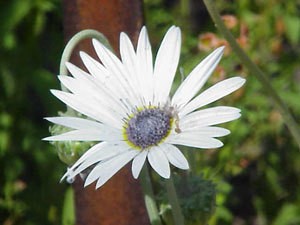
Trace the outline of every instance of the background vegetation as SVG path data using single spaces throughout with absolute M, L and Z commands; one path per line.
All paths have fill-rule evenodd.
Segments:
M 65 165 L 59 161 L 53 146 L 40 140 L 48 134 L 48 124 L 42 117 L 53 115 L 64 107 L 49 93 L 49 88 L 60 88 L 56 76 L 63 47 L 61 0 L 12 0 L 0 2 L 0 171 L 0 223 L 5 225 L 22 224 L 29 225 L 66 224 L 63 215 L 64 199 L 68 186 L 58 182 L 65 169 Z M 210 80 L 210 84 L 222 79 L 236 75 L 240 75 L 247 78 L 247 83 L 244 88 L 221 101 L 218 105 L 227 104 L 242 108 L 242 119 L 224 126 L 232 130 L 232 135 L 222 139 L 226 145 L 220 150 L 196 151 L 184 150 L 187 156 L 194 155 L 189 159 L 193 167 L 192 177 L 185 180 L 188 186 L 180 186 L 179 191 L 184 198 L 183 204 L 185 215 L 191 218 L 190 224 L 200 224 L 199 211 L 202 217 L 213 212 L 208 224 L 295 225 L 300 224 L 300 152 L 284 124 L 279 112 L 275 110 L 269 98 L 258 81 L 247 71 L 236 56 L 228 47 L 219 67 Z M 289 107 L 298 122 L 300 119 L 300 62 L 300 4 L 293 0 L 248 0 L 228 1 L 216 1 L 224 20 L 246 52 L 268 75 L 273 85 Z M 191 0 L 145 0 L 144 8 L 151 41 L 156 49 L 167 28 L 173 24 L 179 25 L 183 32 L 182 58 L 180 63 L 185 75 L 206 55 L 218 46 L 226 44 L 214 26 L 201 1 Z M 188 200 L 187 192 L 191 192 L 197 201 Z M 211 205 L 211 201 L 214 188 L 216 192 L 215 204 Z M 163 199 L 160 208 L 164 209 Z M 207 198 L 209 203 L 203 205 Z M 180 74 L 176 82 L 180 82 Z

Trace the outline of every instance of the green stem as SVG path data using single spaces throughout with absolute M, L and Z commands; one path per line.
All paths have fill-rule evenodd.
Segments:
M 77 44 L 81 41 L 88 38 L 94 38 L 96 39 L 106 46 L 111 49 L 111 47 L 108 41 L 105 36 L 101 33 L 95 30 L 89 29 L 85 30 L 83 30 L 75 34 L 68 42 L 63 52 L 60 63 L 60 67 L 59 74 L 62 75 L 67 75 L 68 73 L 67 67 L 66 66 L 66 62 L 68 62 L 69 61 L 73 51 Z M 63 86 L 60 88 L 64 91 L 66 91 L 66 88 Z
M 189 0 L 180 0 L 180 8 L 182 17 L 185 19 L 189 16 Z
M 203 0 L 210 15 L 216 26 L 223 35 L 230 45 L 232 49 L 238 56 L 242 62 L 248 69 L 261 83 L 265 91 L 272 99 L 283 118 L 285 123 L 290 131 L 300 150 L 300 131 L 299 127 L 290 112 L 288 108 L 283 101 L 276 92 L 272 86 L 270 81 L 267 76 L 263 73 L 257 65 L 251 61 L 251 60 L 243 50 L 239 46 L 231 32 L 227 29 L 220 16 L 215 6 L 214 1 L 210 0 Z
M 161 221 L 157 207 L 152 186 L 151 178 L 148 170 L 148 166 L 146 163 L 143 168 L 141 173 L 140 178 L 141 183 L 144 194 L 144 198 L 150 222 L 153 225 L 162 225 Z
M 165 183 L 167 191 L 167 193 L 170 205 L 171 205 L 173 218 L 174 222 L 175 225 L 184 225 L 184 219 L 179 202 L 174 184 L 172 177 L 171 175 L 169 179 L 166 179 Z

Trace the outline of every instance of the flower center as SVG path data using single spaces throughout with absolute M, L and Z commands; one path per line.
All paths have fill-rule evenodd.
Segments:
M 167 137 L 171 129 L 172 119 L 171 114 L 161 109 L 157 108 L 146 108 L 136 114 L 129 119 L 124 127 L 124 135 L 131 146 L 132 145 L 140 149 L 144 149 L 151 146 L 156 145 L 162 141 L 163 139 Z

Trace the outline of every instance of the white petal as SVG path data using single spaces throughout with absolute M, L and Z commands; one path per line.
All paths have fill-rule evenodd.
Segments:
M 85 104 L 89 103 L 91 105 L 99 105 L 104 106 L 105 110 L 110 110 L 110 112 L 116 116 L 121 116 L 117 113 L 114 113 L 115 111 L 111 109 L 107 106 L 107 101 L 106 103 L 103 99 L 106 97 L 102 96 L 101 97 L 101 92 L 96 90 L 94 90 L 90 87 L 85 85 L 79 81 L 69 76 L 58 76 L 59 79 L 62 84 L 76 96 L 80 96 L 81 100 L 84 96 L 85 100 Z M 116 106 L 116 105 L 112 103 L 112 105 Z
M 159 103 L 164 104 L 168 99 L 174 77 L 175 75 L 179 60 L 181 43 L 181 33 L 179 27 L 172 26 L 167 32 L 162 42 L 157 54 L 154 67 L 154 92 L 155 90 L 154 96 L 155 100 L 154 101 L 154 105 Z
M 122 61 L 122 62 L 127 69 L 129 73 L 128 72 L 129 79 L 131 79 L 134 85 L 136 85 L 137 88 L 139 88 L 138 81 L 137 79 L 142 76 L 138 75 L 140 74 L 137 74 L 137 59 L 134 48 L 129 38 L 126 34 L 122 32 L 120 35 L 120 53 Z
M 70 91 L 70 92 L 75 93 L 81 92 L 85 90 L 86 90 L 84 87 L 88 86 L 82 83 L 81 84 L 79 87 L 78 82 L 75 78 L 74 78 L 70 76 L 63 75 L 59 75 L 58 77 L 60 81 L 60 83 Z M 87 89 L 88 90 L 90 90 L 91 89 Z
M 134 178 L 137 179 L 138 175 L 139 176 L 141 169 L 142 169 L 146 159 L 148 152 L 149 151 L 143 150 L 145 151 L 141 151 L 133 160 L 132 165 L 132 173 Z
M 143 97 L 143 89 L 142 85 L 143 81 L 143 76 L 145 72 L 144 70 L 143 73 L 139 73 L 139 61 L 138 57 L 137 57 L 133 46 L 129 38 L 125 33 L 121 33 L 120 36 L 120 52 L 122 61 L 124 66 L 128 71 L 128 80 L 129 78 L 134 88 L 135 95 L 142 101 Z
M 80 57 L 81 55 L 82 60 L 89 71 L 93 76 L 97 80 L 101 82 L 100 88 L 98 84 L 98 89 L 103 92 L 108 96 L 102 99 L 112 98 L 113 96 L 113 100 L 124 98 L 124 93 L 119 91 L 123 89 L 122 85 L 121 87 L 117 76 L 116 76 L 107 70 L 104 66 L 84 52 L 80 52 Z M 117 58 L 117 62 L 120 67 L 124 67 L 123 66 L 119 61 Z M 128 80 L 132 81 L 132 78 L 128 77 Z M 117 102 L 120 104 L 119 100 Z M 126 74 L 126 76 L 130 73 Z M 103 87 L 105 88 L 103 91 Z
M 107 148 L 113 155 L 118 154 L 125 151 L 129 149 L 127 145 L 123 142 L 102 142 L 95 145 L 88 150 L 76 161 L 72 167 L 68 169 L 67 173 L 64 175 L 62 179 L 63 179 L 67 176 L 69 176 L 75 172 L 76 171 L 79 173 L 77 170 L 81 164 L 86 163 L 84 162 L 89 161 L 92 159 L 96 158 L 100 161 L 106 158 L 106 152 Z M 75 177 L 78 174 L 74 174 Z M 111 157 L 111 155 L 108 156 Z
M 75 78 L 82 81 L 88 81 L 90 77 L 90 74 L 89 74 L 83 70 L 69 62 L 66 62 L 66 66 L 67 68 L 74 78 Z
M 100 161 L 108 159 L 118 154 L 117 152 L 113 151 L 112 152 L 110 148 L 105 148 L 107 149 L 101 149 L 103 150 L 99 151 L 92 156 L 94 157 L 90 157 L 87 159 L 81 164 L 71 172 L 68 174 L 70 174 L 74 177 L 80 173 L 84 170 L 88 168 L 94 164 L 100 162 Z
M 91 67 L 91 71 L 93 71 L 92 76 L 70 63 L 66 63 L 67 68 L 76 79 L 76 88 L 73 89 L 72 93 L 77 93 L 76 90 L 81 90 L 81 93 L 85 92 L 86 96 L 90 96 L 90 90 L 96 90 L 96 95 L 103 97 L 99 99 L 104 99 L 110 102 L 113 102 L 114 104 L 112 108 L 118 109 L 119 105 L 124 106 L 121 109 L 120 114 L 125 107 L 125 113 L 131 113 L 127 110 L 129 106 L 133 106 L 130 97 L 124 91 L 124 87 L 122 87 L 119 81 L 119 76 L 114 75 L 103 66 L 95 60 L 90 57 L 85 53 L 81 52 L 81 56 L 84 62 Z M 118 61 L 118 66 L 119 64 L 122 68 L 122 64 Z M 98 73 L 94 72 L 98 69 L 100 72 Z M 91 66 L 91 64 L 96 64 L 96 66 Z
M 100 108 L 93 100 L 88 98 L 83 98 L 86 96 L 79 96 L 69 93 L 61 91 L 55 90 L 51 90 L 52 94 L 54 95 L 63 102 L 75 110 L 87 116 L 96 120 L 110 125 L 114 127 L 119 128 L 122 126 L 122 121 L 117 118 L 114 117 L 111 112 L 108 112 Z
M 116 156 L 116 155 L 121 154 L 124 152 L 128 151 L 129 148 L 126 146 L 119 145 L 107 144 L 106 147 L 99 150 L 84 160 L 83 160 L 81 164 L 78 164 L 71 167 L 71 172 L 69 172 L 69 177 L 74 177 L 78 174 L 92 165 L 101 161 L 109 159 Z
M 218 107 L 213 107 L 197 111 L 189 114 L 180 119 L 179 124 L 180 129 L 184 130 L 187 129 L 192 129 L 194 128 L 219 124 L 231 121 L 236 119 L 240 117 L 240 111 L 238 108 L 223 106 L 216 106 Z
M 107 182 L 108 178 L 109 179 L 117 172 L 123 167 L 130 161 L 138 154 L 138 151 L 133 150 L 121 156 L 123 157 L 119 159 L 118 162 L 115 163 L 115 160 L 117 159 L 112 159 L 113 162 L 111 163 L 106 167 L 105 166 L 105 171 L 98 180 L 96 185 L 96 189 L 100 187 Z M 107 163 L 108 165 L 108 162 Z
M 84 93 L 88 95 L 88 96 L 93 95 L 99 95 L 104 98 L 110 98 L 108 99 L 114 98 L 118 99 L 119 96 L 117 96 L 113 93 L 107 92 L 103 87 L 107 88 L 104 84 L 104 83 L 107 79 L 108 81 L 109 73 L 103 66 L 101 67 L 102 71 L 99 73 L 97 73 L 97 76 L 92 76 L 76 66 L 68 62 L 67 61 L 66 65 L 68 69 L 75 79 L 75 84 L 71 85 L 70 88 L 73 86 L 72 92 L 75 93 L 79 92 L 80 93 Z M 72 78 L 68 76 L 59 76 L 59 78 L 61 77 L 66 79 L 67 77 Z M 96 64 L 99 65 L 99 70 L 101 65 Z M 64 80 L 59 79 L 62 81 Z
M 136 105 L 140 99 L 138 95 L 136 94 L 135 89 L 134 83 L 132 83 L 132 80 L 128 74 L 128 71 L 117 57 L 108 49 L 99 42 L 97 40 L 93 39 L 93 44 L 97 54 L 103 64 L 106 68 L 106 69 L 110 71 L 111 75 L 111 76 L 115 76 L 118 82 L 113 84 L 119 86 L 119 91 L 123 96 L 128 98 L 132 105 Z
M 150 149 L 148 155 L 148 160 L 151 166 L 161 177 L 166 178 L 170 178 L 170 169 L 169 162 L 165 154 L 161 148 L 159 147 L 161 146 L 155 146 Z
M 221 141 L 220 141 L 214 138 L 207 137 L 203 137 L 197 134 L 192 132 L 186 133 L 182 132 L 184 133 L 180 133 L 169 138 L 166 142 L 172 144 L 181 145 L 199 148 L 207 149 L 214 148 L 218 148 L 224 145 L 223 144 Z
M 98 80 L 94 77 L 84 71 L 78 67 L 72 64 L 67 62 L 66 65 L 71 74 L 72 74 L 77 85 L 73 92 L 73 90 L 71 91 L 75 94 L 77 89 L 87 91 L 85 92 L 93 91 L 96 93 L 98 93 L 99 88 L 101 92 L 100 93 L 103 91 L 102 88 L 101 82 L 104 82 L 100 79 Z M 103 75 L 97 77 L 107 76 L 105 73 L 107 72 L 103 72 Z M 65 78 L 66 77 L 70 77 L 62 75 L 61 77 Z M 98 74 L 102 74 L 102 71 L 101 73 Z M 70 86 L 71 88 L 73 87 L 71 86 Z
M 58 76 L 59 79 L 62 84 L 66 87 L 73 93 L 78 96 L 86 102 L 90 102 L 90 105 L 101 105 L 101 110 L 109 110 L 110 114 L 117 116 L 121 119 L 126 115 L 127 110 L 123 108 L 122 107 L 122 103 L 110 94 L 107 93 L 101 86 L 97 85 L 96 85 L 95 81 L 91 80 L 94 78 L 88 78 L 91 79 L 90 84 L 85 83 L 75 79 L 69 76 Z
M 191 132 L 200 135 L 198 136 L 213 137 L 222 137 L 227 135 L 230 134 L 230 131 L 227 129 L 219 127 L 204 127 L 190 126 L 192 127 L 185 128 L 181 127 L 182 132 L 187 132 L 187 133 Z
M 189 169 L 189 165 L 188 162 L 185 157 L 182 153 L 176 146 L 168 144 L 164 144 L 162 147 L 162 148 L 166 155 L 170 163 L 178 168 L 186 170 Z
M 179 113 L 180 115 L 184 115 L 195 110 L 196 109 L 213 102 L 233 92 L 238 89 L 245 83 L 245 79 L 240 77 L 234 77 L 222 81 L 216 84 L 203 92 L 195 98 L 182 109 Z
M 122 140 L 122 135 L 114 129 L 109 129 L 107 126 L 106 129 L 84 129 L 74 130 L 58 135 L 48 137 L 43 139 L 43 140 L 48 141 L 118 141 Z
M 60 75 L 58 77 L 61 83 L 62 84 L 71 92 L 75 94 L 84 96 L 88 96 L 88 98 L 92 98 L 100 102 L 100 103 L 103 102 L 102 98 L 108 98 L 106 97 L 112 98 L 107 95 L 107 94 L 103 92 L 102 88 L 97 85 L 94 78 L 89 75 L 87 75 L 87 79 L 78 79 L 70 76 Z
M 106 107 L 109 106 L 120 114 L 124 115 L 128 112 L 127 108 L 123 106 L 123 101 L 119 101 L 122 96 L 126 99 L 124 96 L 120 95 L 117 83 L 115 79 L 107 74 L 108 72 L 99 73 L 98 76 L 92 76 L 86 73 L 79 68 L 74 65 L 70 63 L 66 63 L 67 68 L 71 72 L 75 79 L 72 79 L 72 77 L 66 76 L 59 76 L 60 81 L 70 90 L 74 93 L 80 95 L 84 96 L 88 96 L 88 98 L 92 98 L 98 101 L 102 105 Z M 107 70 L 103 67 L 102 68 L 103 70 Z M 110 86 L 110 83 L 115 84 Z
M 201 63 L 197 65 L 189 75 L 179 87 L 174 95 L 172 99 L 172 105 L 183 106 L 189 102 L 197 93 L 203 86 L 214 70 L 218 64 L 223 54 L 224 47 L 220 47 L 204 59 Z
M 86 53 L 82 51 L 79 52 L 79 53 L 82 60 L 85 66 L 89 72 L 89 73 L 95 77 L 103 78 L 108 75 L 108 71 L 103 67 L 103 65 L 96 60 L 94 59 Z
M 126 152 L 116 156 L 111 159 L 107 160 L 108 161 L 101 162 L 90 172 L 85 181 L 84 187 L 85 185 L 85 187 L 93 182 L 98 179 L 96 186 L 96 189 L 103 185 L 106 182 L 116 173 L 138 154 L 138 151 L 132 150 L 134 151 L 126 151 Z
M 68 69 L 74 77 L 78 83 L 79 83 L 87 88 L 88 87 L 98 90 L 100 89 L 102 93 L 103 89 L 102 87 L 103 85 L 109 77 L 109 72 L 102 66 L 98 64 L 99 70 L 101 69 L 102 71 L 100 72 L 102 73 L 92 74 L 93 76 L 85 72 L 76 66 L 70 63 L 66 63 L 66 65 Z M 88 56 L 85 53 L 86 57 Z M 91 60 L 91 57 L 88 58 Z M 115 94 L 111 95 L 114 96 L 114 95 Z
M 150 102 L 153 102 L 153 85 L 154 87 L 153 78 L 153 71 L 152 52 L 151 47 L 148 36 L 147 31 L 145 27 L 143 27 L 140 33 L 137 46 L 137 50 L 138 70 L 138 75 L 137 73 L 142 88 L 141 88 L 146 105 Z M 139 76 L 142 74 L 144 76 Z
M 76 117 L 46 117 L 45 119 L 53 123 L 57 124 L 71 128 L 76 129 L 86 129 L 90 128 L 99 129 L 103 129 L 105 126 L 102 124 L 95 121 L 90 120 Z
M 61 179 L 61 181 L 65 179 L 65 178 L 69 178 L 71 179 L 77 175 L 78 174 L 73 174 L 73 170 L 86 160 L 90 158 L 93 158 L 94 155 L 98 153 L 97 152 L 102 150 L 102 149 L 107 147 L 108 143 L 104 142 L 102 142 L 95 145 L 85 152 L 75 163 L 70 169 L 69 167 L 66 173 L 65 173 Z

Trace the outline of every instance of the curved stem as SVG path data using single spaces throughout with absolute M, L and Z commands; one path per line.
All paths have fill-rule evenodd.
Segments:
M 144 198 L 150 222 L 153 225 L 162 225 L 161 221 L 157 207 L 154 195 L 154 193 L 152 188 L 152 184 L 149 172 L 147 163 L 146 163 L 143 168 L 141 173 L 140 178 L 141 183 L 144 194 Z
M 59 74 L 62 75 L 67 75 L 68 73 L 68 71 L 65 64 L 69 61 L 73 51 L 77 44 L 81 41 L 87 38 L 94 38 L 96 39 L 106 46 L 111 49 L 111 47 L 108 41 L 105 36 L 101 33 L 95 30 L 89 29 L 85 30 L 83 30 L 75 34 L 68 42 L 65 48 L 64 49 L 61 59 L 60 64 Z M 61 86 L 62 91 L 66 91 L 66 88 L 63 86 Z
M 170 176 L 170 178 L 165 180 L 166 190 L 167 188 L 167 193 L 170 205 L 171 205 L 173 218 L 174 222 L 175 225 L 184 225 L 184 218 L 181 209 L 178 199 L 172 176 Z
M 230 45 L 232 49 L 239 57 L 242 62 L 255 77 L 259 80 L 267 94 L 271 97 L 277 108 L 280 112 L 284 120 L 285 125 L 286 124 L 299 148 L 300 150 L 300 131 L 299 127 L 290 112 L 288 108 L 283 101 L 279 96 L 272 86 L 270 81 L 267 76 L 263 73 L 257 65 L 251 61 L 251 60 L 243 50 L 239 46 L 231 32 L 227 29 L 220 16 L 215 6 L 214 1 L 210 0 L 203 0 L 210 15 L 216 26 L 223 35 Z

